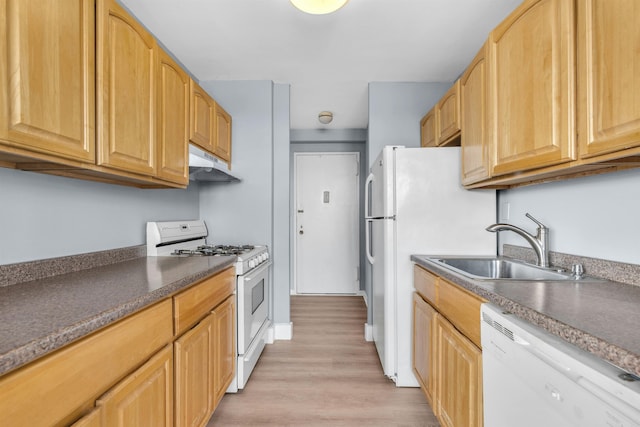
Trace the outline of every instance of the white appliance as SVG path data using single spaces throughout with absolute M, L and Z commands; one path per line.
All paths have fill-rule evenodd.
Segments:
M 207 245 L 206 240 L 208 233 L 204 220 L 187 221 L 147 222 L 147 256 L 171 256 L 178 257 L 201 256 L 236 256 L 235 268 L 236 272 L 236 338 L 237 354 L 236 377 L 227 391 L 234 392 L 244 388 L 270 336 L 271 322 L 268 317 L 270 293 L 269 270 L 271 262 L 267 246 L 241 245 L 236 246 L 224 245 Z
M 464 190 L 460 183 L 460 151 L 459 147 L 445 148 L 407 148 L 400 146 L 385 146 L 376 160 L 367 179 L 365 192 L 366 220 L 366 245 L 367 257 L 372 267 L 372 317 L 371 331 L 382 365 L 384 374 L 395 381 L 397 386 L 418 386 L 411 364 L 411 350 L 412 330 L 411 321 L 413 282 L 413 266 L 410 258 L 411 254 L 452 255 L 496 255 L 496 236 L 484 229 L 496 221 L 496 198 L 494 190 Z
M 490 304 L 482 304 L 481 340 L 483 349 L 483 381 L 484 425 L 494 427 L 537 427 L 541 426 L 558 427 L 594 427 L 599 426 L 640 427 L 640 378 L 630 374 L 580 349 L 565 342 L 559 338 Z

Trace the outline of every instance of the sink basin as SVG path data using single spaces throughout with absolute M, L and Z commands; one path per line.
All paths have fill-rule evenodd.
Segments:
M 451 257 L 443 257 L 439 258 L 430 258 L 431 261 L 443 267 L 473 279 L 482 280 L 498 280 L 502 279 L 511 280 L 542 281 L 575 280 L 570 273 L 562 272 L 557 270 L 542 268 L 537 266 L 514 260 L 502 258 L 487 258 L 477 257 L 473 258 Z

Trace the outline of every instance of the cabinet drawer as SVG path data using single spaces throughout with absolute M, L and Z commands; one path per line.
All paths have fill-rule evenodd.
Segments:
M 438 284 L 439 278 L 419 266 L 414 266 L 414 285 L 417 292 L 425 299 L 432 303 L 436 307 L 438 294 Z
M 485 300 L 464 290 L 458 286 L 443 279 L 440 279 L 438 290 L 438 302 L 437 307 L 440 312 L 472 341 L 477 346 L 481 349 L 480 332 L 480 306 Z
M 212 277 L 205 280 L 185 291 L 177 295 L 173 298 L 174 306 L 174 332 L 176 336 L 181 334 L 208 314 L 216 306 L 222 302 L 235 291 L 235 268 L 231 267 Z
M 67 425 L 92 406 L 97 397 L 139 366 L 155 352 L 172 340 L 171 300 L 165 300 L 58 351 L 0 379 L 0 410 L 3 426 L 46 426 L 63 424 Z

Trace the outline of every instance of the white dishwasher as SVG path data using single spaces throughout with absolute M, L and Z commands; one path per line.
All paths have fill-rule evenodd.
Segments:
M 481 340 L 483 349 L 483 372 L 484 426 L 489 427 L 589 427 L 593 426 L 640 427 L 640 379 L 606 362 L 491 304 L 482 304 Z

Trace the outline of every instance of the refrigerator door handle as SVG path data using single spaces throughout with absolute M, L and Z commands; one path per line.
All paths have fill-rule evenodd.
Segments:
M 365 184 L 365 198 L 364 202 L 365 206 L 365 219 L 369 219 L 371 218 L 369 210 L 370 210 L 369 199 L 369 190 L 372 183 L 374 179 L 374 177 L 373 173 L 370 173 L 367 178 Z
M 366 251 L 365 249 L 366 256 L 370 264 L 373 265 L 375 261 L 375 259 L 371 253 L 370 248 L 371 248 L 370 239 L 371 241 L 370 232 L 370 228 L 373 221 L 373 220 L 368 218 L 366 219 L 365 228 L 365 243 Z
M 366 248 L 365 253 L 369 263 L 373 265 L 375 260 L 370 250 L 371 246 L 370 242 L 371 238 L 370 233 L 370 229 L 373 217 L 371 217 L 370 209 L 369 196 L 371 185 L 374 179 L 373 173 L 370 173 L 367 178 L 365 184 L 365 224 L 365 246 Z

